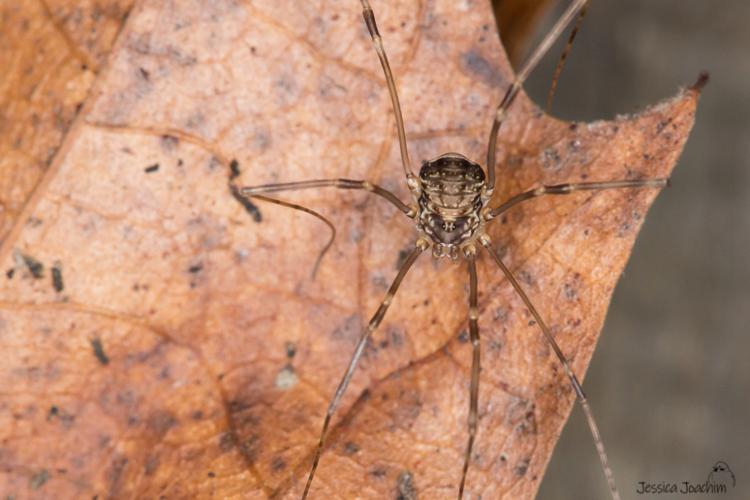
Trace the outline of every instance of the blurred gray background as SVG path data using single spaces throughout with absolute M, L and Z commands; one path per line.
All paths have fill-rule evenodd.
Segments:
M 703 483 L 717 460 L 727 461 L 736 476 L 737 486 L 726 495 L 689 495 L 698 498 L 750 498 L 750 326 L 750 43 L 750 2 L 742 0 L 593 0 L 560 82 L 552 113 L 568 120 L 604 119 L 636 111 L 676 93 L 679 87 L 693 83 L 701 70 L 709 70 L 712 78 L 699 103 L 696 124 L 672 179 L 674 185 L 659 196 L 645 224 L 625 273 L 615 293 L 600 342 L 584 384 L 594 408 L 623 498 L 684 498 L 688 495 L 638 495 L 639 481 Z M 584 418 L 576 406 L 557 447 L 540 491 L 540 499 L 605 499 L 609 495 Z M 542 106 L 563 43 L 559 43 L 525 88 Z M 548 27 L 568 2 L 558 2 L 538 28 L 536 39 Z

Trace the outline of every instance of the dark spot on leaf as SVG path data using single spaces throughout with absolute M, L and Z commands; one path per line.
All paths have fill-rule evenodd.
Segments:
M 273 86 L 277 91 L 275 94 L 279 103 L 283 105 L 290 105 L 299 95 L 299 86 L 293 74 L 286 73 L 281 75 L 274 81 Z
M 241 443 L 240 448 L 244 456 L 251 462 L 255 462 L 257 457 L 256 457 L 258 450 L 258 444 L 259 439 L 258 436 L 251 436 L 245 440 Z
M 390 327 L 388 331 L 390 338 L 390 343 L 394 348 L 398 348 L 402 347 L 404 343 L 403 334 L 400 330 L 394 327 Z
M 31 274 L 35 279 L 39 279 L 43 277 L 43 273 L 44 267 L 42 263 L 36 259 L 29 255 L 21 254 L 22 259 L 27 268 Z
M 33 216 L 32 216 L 28 218 L 27 223 L 29 226 L 35 228 L 41 226 L 43 222 L 40 218 Z
M 272 143 L 270 135 L 267 131 L 262 130 L 258 131 L 253 135 L 251 143 L 254 148 L 261 152 L 263 152 L 269 149 Z
M 240 400 L 230 400 L 227 404 L 228 409 L 232 413 L 240 412 L 249 408 L 250 406 Z
M 13 268 L 11 268 L 6 271 L 6 275 L 7 279 L 12 279 L 15 273 L 15 269 Z
M 356 453 L 360 451 L 360 447 L 355 443 L 350 441 L 351 442 L 346 442 L 344 446 L 344 452 L 349 455 L 355 454 Z
M 523 460 L 516 466 L 516 467 L 514 472 L 519 476 L 523 476 L 527 473 L 530 460 L 531 459 L 527 458 Z
M 273 471 L 278 472 L 286 468 L 286 463 L 282 457 L 275 457 L 271 463 L 271 467 Z
M 188 268 L 189 273 L 195 274 L 199 272 L 203 269 L 203 265 L 200 263 L 193 265 Z
M 559 152 L 554 148 L 549 147 L 545 149 L 542 154 L 542 164 L 543 168 L 550 170 L 559 168 L 561 164 L 561 158 Z
M 219 440 L 219 447 L 221 451 L 225 452 L 229 451 L 235 447 L 237 442 L 236 437 L 234 433 L 230 431 L 231 432 L 226 432 L 222 434 Z
M 49 478 L 49 473 L 47 469 L 42 469 L 34 474 L 30 479 L 29 486 L 32 490 L 36 490 L 42 487 L 46 483 Z
M 523 418 L 520 422 L 516 427 L 516 431 L 524 435 L 535 435 L 537 430 L 536 427 L 535 415 L 533 409 L 524 414 Z
M 380 478 L 384 477 L 387 473 L 386 470 L 380 467 L 376 467 L 370 471 L 370 475 L 371 475 L 376 478 Z
M 139 67 L 139 73 L 142 78 L 147 81 L 149 81 L 150 77 L 150 73 L 145 69 L 141 67 Z
M 472 49 L 462 54 L 461 58 L 462 66 L 490 86 L 494 87 L 498 87 L 500 83 L 504 80 L 502 76 L 495 67 L 493 67 L 481 53 L 477 49 Z
M 176 148 L 179 144 L 180 140 L 176 137 L 168 134 L 161 135 L 161 147 L 166 150 L 170 151 Z
M 335 328 L 331 333 L 331 337 L 336 340 L 346 340 L 355 341 L 358 337 L 361 330 L 361 316 L 354 314 L 349 316 L 345 319 L 343 324 Z
M 158 163 L 154 163 L 156 164 L 153 164 L 144 168 L 144 172 L 147 173 L 152 173 L 158 171 L 160 166 Z
M 209 471 L 207 474 L 207 475 L 209 478 L 213 478 L 217 476 L 216 475 L 213 471 Z
M 159 459 L 158 455 L 150 455 L 146 460 L 144 464 L 144 474 L 148 476 L 153 474 L 159 466 Z
M 660 134 L 672 121 L 672 118 L 668 118 L 657 123 L 656 130 L 656 134 Z
M 122 477 L 122 473 L 130 460 L 126 457 L 119 455 L 112 459 L 111 466 L 106 475 L 109 481 L 111 493 L 118 491 L 121 485 L 119 484 Z
M 223 164 L 222 160 L 216 156 L 211 156 L 210 160 L 209 160 L 207 165 L 209 170 L 212 171 L 216 170 L 217 168 L 222 166 Z
M 61 268 L 59 264 L 56 264 L 51 268 L 52 282 L 54 290 L 58 293 L 62 292 L 64 289 L 64 285 Z
M 499 307 L 494 310 L 493 316 L 494 320 L 502 322 L 506 322 L 508 315 L 508 310 L 504 307 Z
M 93 352 L 98 361 L 103 365 L 108 365 L 109 361 L 109 357 L 106 354 L 104 350 L 103 345 L 100 339 L 98 337 L 91 339 L 90 343 L 93 349 Z
M 233 186 L 230 186 L 230 191 L 233 197 L 241 204 L 248 214 L 250 214 L 253 219 L 256 223 L 260 223 L 262 219 L 261 213 L 257 206 L 248 198 L 242 195 L 237 187 Z
M 466 330 L 462 330 L 458 337 L 459 342 L 464 344 L 468 342 L 469 340 L 469 336 L 467 331 Z
M 533 286 L 534 284 L 533 276 L 528 271 L 524 270 L 523 270 L 519 272 L 518 273 L 518 280 L 529 286 Z
M 191 418 L 194 420 L 200 420 L 202 419 L 204 415 L 202 410 L 196 410 L 191 414 Z
M 292 342 L 288 342 L 285 344 L 286 356 L 289 358 L 293 358 L 296 354 L 296 347 L 294 343 Z
M 412 473 L 409 471 L 404 471 L 399 474 L 397 481 L 397 489 L 396 500 L 416 500 L 417 494 Z
M 157 411 L 149 416 L 147 423 L 147 427 L 157 435 L 161 437 L 177 424 L 177 421 L 173 414 L 167 411 L 161 410 L 162 411 Z
M 53 405 L 54 406 L 51 406 L 48 412 L 47 420 L 49 420 L 59 414 L 59 410 L 58 407 Z
M 229 164 L 230 170 L 230 180 L 232 180 L 240 176 L 241 173 L 240 170 L 238 161 L 236 159 L 232 159 Z

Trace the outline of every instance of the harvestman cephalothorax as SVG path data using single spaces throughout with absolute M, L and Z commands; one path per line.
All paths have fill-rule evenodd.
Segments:
M 515 195 L 495 206 L 490 206 L 495 184 L 496 148 L 499 130 L 508 111 L 527 77 L 573 19 L 583 17 L 588 0 L 574 0 L 531 54 L 507 89 L 496 110 L 488 142 L 486 170 L 459 153 L 447 152 L 423 163 L 417 176 L 413 173 L 396 85 L 369 0 L 360 0 L 365 23 L 384 73 L 396 122 L 402 165 L 412 199 L 406 204 L 392 192 L 366 180 L 336 179 L 321 179 L 235 188 L 235 196 L 259 199 L 309 213 L 325 222 L 333 231 L 333 225 L 321 215 L 306 207 L 268 197 L 264 193 L 327 187 L 352 190 L 363 190 L 381 196 L 414 221 L 418 235 L 415 248 L 406 257 L 381 304 L 360 336 L 350 362 L 329 404 L 302 497 L 307 497 L 319 463 L 331 420 L 347 388 L 369 338 L 382 321 L 405 275 L 423 251 L 430 249 L 434 258 L 447 257 L 455 261 L 462 257 L 466 262 L 469 276 L 469 332 L 473 352 L 467 429 L 468 434 L 457 497 L 462 499 L 477 430 L 480 363 L 480 344 L 478 320 L 476 255 L 482 248 L 487 251 L 526 306 L 561 364 L 587 420 L 613 500 L 620 498 L 597 425 L 580 383 L 545 322 L 510 269 L 506 266 L 485 231 L 485 227 L 513 206 L 545 195 L 566 195 L 576 191 L 631 188 L 662 188 L 668 184 L 668 179 L 616 180 L 547 185 Z M 577 24 L 573 29 L 554 78 L 550 92 L 551 97 L 561 68 L 577 30 Z M 314 274 L 322 256 L 332 243 L 332 237 L 315 263 Z

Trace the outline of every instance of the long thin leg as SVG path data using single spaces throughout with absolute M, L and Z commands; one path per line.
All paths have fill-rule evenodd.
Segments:
M 480 342 L 478 325 L 477 280 L 475 257 L 476 250 L 472 246 L 467 253 L 467 257 L 470 281 L 469 304 L 469 322 L 470 336 L 473 352 L 470 388 L 470 401 L 468 421 L 468 439 L 458 496 L 459 500 L 463 498 L 464 487 L 471 458 L 471 454 L 477 430 L 478 416 L 478 395 L 480 372 Z
M 394 194 L 390 191 L 370 182 L 361 180 L 339 179 L 323 179 L 283 183 L 278 183 L 239 188 L 240 194 L 247 196 L 256 197 L 258 194 L 283 191 L 327 187 L 335 187 L 339 189 L 361 189 L 375 194 L 387 200 L 409 217 L 414 217 L 416 211 L 404 203 Z
M 408 152 L 403 118 L 395 82 L 375 19 L 374 13 L 370 5 L 368 0 L 361 0 L 363 17 L 381 64 L 386 80 L 395 116 L 403 169 L 406 176 L 409 187 L 413 190 L 418 187 L 418 182 L 412 171 L 411 164 Z
M 319 219 L 327 225 L 331 232 L 330 238 L 319 254 L 316 260 L 311 273 L 311 279 L 314 280 L 321 262 L 324 256 L 332 245 L 336 235 L 336 230 L 333 224 L 327 218 L 313 210 L 304 206 L 270 197 L 261 195 L 252 196 L 257 199 L 303 212 L 311 215 Z M 234 186 L 231 186 L 232 193 L 237 200 L 244 204 L 249 196 L 244 194 Z
M 653 188 L 662 188 L 669 185 L 669 180 L 665 178 L 653 179 L 625 180 L 599 182 L 571 183 L 542 186 L 519 194 L 512 197 L 497 207 L 490 210 L 485 217 L 485 220 L 490 220 L 503 213 L 512 207 L 524 201 L 534 198 L 546 195 L 566 195 L 576 191 L 650 187 Z
M 504 274 L 526 306 L 538 324 L 545 338 L 557 356 L 576 393 L 577 399 L 583 410 L 599 456 L 600 462 L 609 485 L 611 495 L 614 500 L 621 500 L 615 484 L 613 474 L 609 465 L 603 442 L 592 412 L 580 383 L 543 319 L 528 297 L 511 271 L 502 261 L 492 247 L 489 237 L 482 235 L 478 241 L 485 247 Z
M 494 191 L 495 181 L 495 163 L 498 131 L 510 106 L 514 100 L 523 83 L 545 54 L 575 16 L 584 6 L 588 0 L 574 0 L 534 51 L 517 74 L 515 79 L 509 87 L 497 108 L 490 134 L 487 154 L 488 186 L 485 192 L 485 199 L 489 199 Z
M 555 70 L 547 97 L 546 110 L 549 114 L 552 104 L 559 78 L 569 55 L 575 38 L 579 30 L 588 9 L 588 2 L 581 9 L 577 18 L 574 26 L 570 34 L 565 47 L 561 55 Z
M 376 330 L 386 313 L 403 279 L 417 258 L 429 245 L 427 241 L 421 238 L 417 240 L 416 246 L 402 265 L 378 309 L 361 335 L 346 371 L 340 382 L 327 410 L 318 444 L 315 451 L 312 465 L 302 497 L 303 500 L 307 497 L 315 473 L 318 466 L 332 416 L 339 404 L 348 386 L 369 337 Z

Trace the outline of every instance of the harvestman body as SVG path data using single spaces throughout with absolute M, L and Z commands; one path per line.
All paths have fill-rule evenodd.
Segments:
M 580 384 L 546 324 L 513 274 L 494 249 L 484 228 L 498 216 L 517 204 L 533 198 L 548 195 L 565 195 L 575 191 L 643 187 L 660 188 L 667 185 L 667 179 L 622 180 L 563 184 L 544 186 L 518 194 L 495 207 L 488 206 L 495 187 L 495 154 L 498 132 L 506 114 L 526 78 L 568 24 L 578 15 L 582 18 L 588 0 L 574 0 L 520 70 L 497 108 L 488 144 L 486 173 L 478 164 L 457 153 L 446 153 L 426 162 L 421 166 L 418 177 L 413 174 L 408 152 L 403 121 L 395 83 L 369 0 L 361 0 L 364 19 L 384 72 L 396 120 L 402 164 L 412 199 L 412 204 L 406 204 L 390 191 L 364 180 L 328 179 L 262 185 L 235 189 L 236 195 L 256 198 L 306 212 L 322 220 L 333 230 L 332 224 L 321 215 L 305 207 L 265 196 L 261 193 L 324 187 L 365 190 L 386 199 L 415 222 L 418 235 L 415 247 L 402 264 L 383 301 L 360 337 L 348 367 L 329 405 L 302 498 L 307 497 L 320 459 L 331 419 L 349 383 L 369 337 L 380 324 L 408 270 L 423 251 L 431 249 L 433 257 L 465 258 L 469 275 L 469 330 L 473 352 L 468 419 L 468 438 L 457 498 L 462 499 L 477 429 L 480 362 L 480 345 L 478 321 L 476 256 L 479 248 L 486 249 L 529 310 L 563 367 L 586 417 L 613 500 L 620 498 L 594 418 Z M 553 82 L 553 90 L 560 69 L 577 30 L 577 26 L 573 29 Z M 332 243 L 331 238 L 315 264 L 314 273 L 322 256 Z

